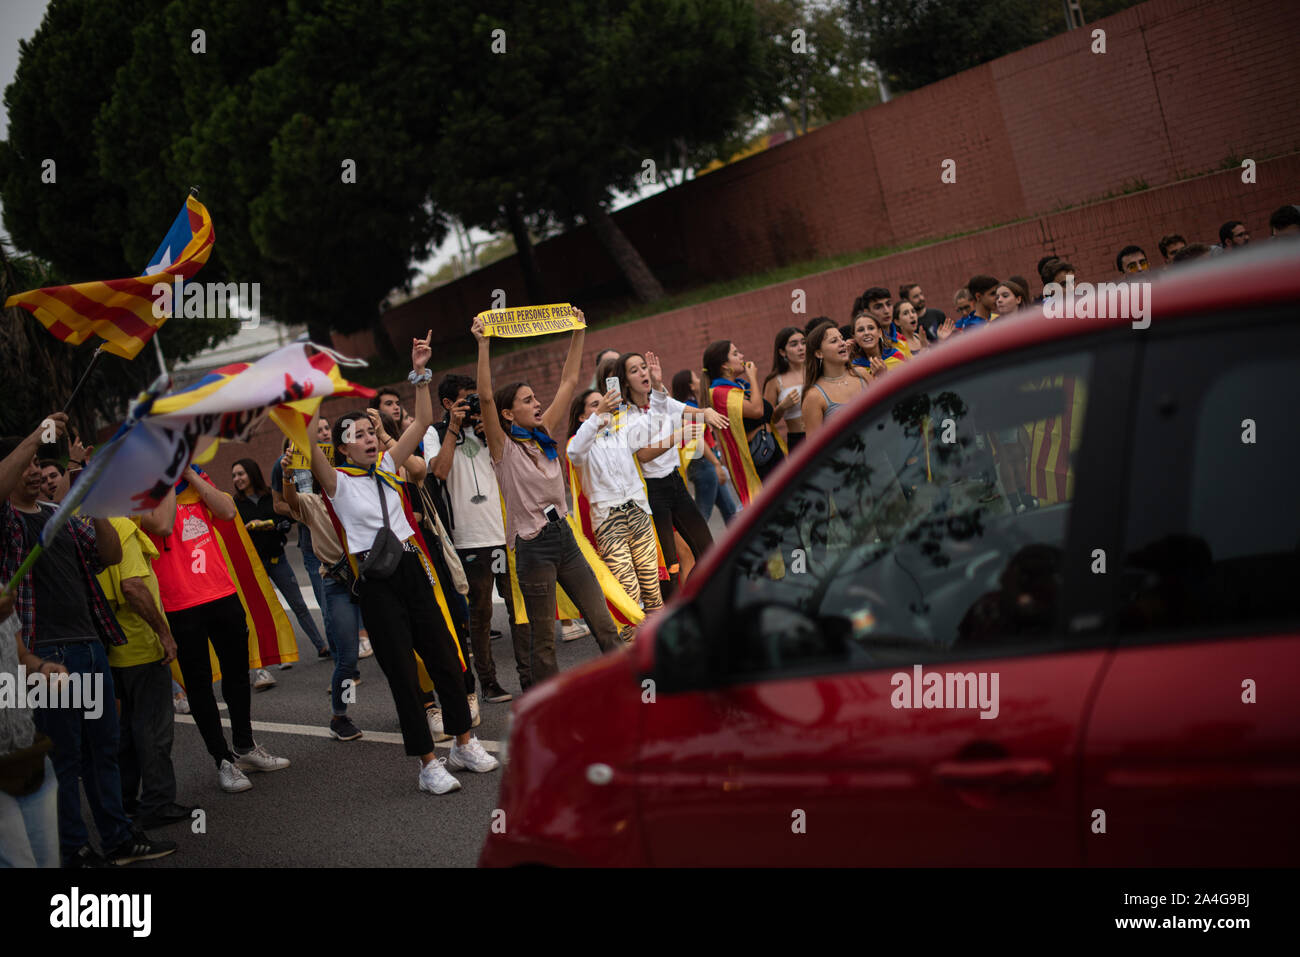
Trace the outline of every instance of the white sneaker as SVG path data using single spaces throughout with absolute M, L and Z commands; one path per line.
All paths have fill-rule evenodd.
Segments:
M 180 714 L 190 714 L 190 708 L 187 696 L 183 692 L 173 696 L 173 704 L 175 713 Z
M 222 760 L 219 771 L 219 782 L 222 789 L 230 793 L 237 793 L 252 788 L 252 783 L 236 765 L 227 760 Z
M 444 766 L 447 759 L 443 758 L 437 758 L 428 764 L 424 765 L 420 771 L 418 789 L 440 795 L 462 788 L 460 782 L 447 772 Z
M 475 736 L 471 736 L 469 742 L 464 745 L 453 745 L 447 760 L 448 766 L 455 770 L 465 769 L 479 773 L 486 773 L 495 770 L 499 767 L 499 762 L 493 756 L 489 755 Z
M 471 727 L 476 729 L 481 723 L 481 717 L 477 693 L 467 695 L 467 697 L 471 713 L 472 721 Z
M 360 638 L 358 658 L 361 659 L 371 657 L 374 653 L 369 639 L 366 635 Z
M 263 746 L 257 745 L 251 750 L 244 753 L 236 752 L 236 765 L 240 770 L 275 771 L 290 766 L 290 761 L 285 758 L 272 756 Z
M 583 623 L 576 620 L 573 624 L 561 627 L 560 637 L 562 641 L 568 642 L 579 639 L 591 634 L 590 629 Z
M 266 669 L 261 668 L 254 671 L 252 677 L 252 685 L 255 690 L 263 690 L 275 686 L 277 682 L 269 673 Z
M 452 736 L 446 733 L 444 729 L 442 714 L 441 710 L 435 708 L 426 711 L 429 727 L 435 743 L 451 739 Z

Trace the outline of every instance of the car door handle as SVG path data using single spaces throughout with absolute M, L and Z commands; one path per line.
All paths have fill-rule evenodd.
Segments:
M 1035 787 L 1047 785 L 1053 777 L 1054 770 L 1050 761 L 1034 758 L 1007 759 L 979 761 L 947 761 L 936 764 L 933 769 L 933 776 L 945 784 L 961 787 L 1002 785 L 1007 786 Z

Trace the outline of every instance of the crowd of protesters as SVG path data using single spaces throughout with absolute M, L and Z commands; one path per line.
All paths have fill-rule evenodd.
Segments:
M 0 603 L 0 673 L 55 689 L 76 679 L 103 689 L 109 708 L 0 707 L 0 866 L 99 866 L 165 857 L 177 844 L 146 833 L 190 818 L 195 808 L 179 804 L 172 761 L 174 713 L 190 713 L 214 765 L 216 786 L 232 795 L 253 787 L 248 774 L 289 768 L 252 736 L 252 692 L 276 683 L 258 663 L 239 576 L 220 529 L 239 526 L 318 657 L 332 659 L 328 732 L 342 742 L 363 736 L 347 714 L 361 658 L 374 655 L 389 687 L 405 751 L 420 761 L 418 788 L 439 795 L 461 787 L 451 771 L 492 772 L 499 765 L 475 737 L 481 703 L 509 703 L 491 643 L 494 600 L 505 604 L 513 663 L 521 693 L 557 673 L 556 642 L 591 634 L 602 652 L 615 653 L 633 639 L 639 622 L 670 599 L 713 542 L 709 521 L 716 505 L 725 524 L 759 495 L 764 481 L 794 447 L 892 370 L 951 340 L 1029 308 L 1054 285 L 1080 281 L 1070 261 L 1047 254 L 1026 277 L 974 275 L 953 295 L 953 315 L 929 303 L 921 285 L 869 286 L 838 321 L 826 316 L 778 329 L 765 377 L 730 339 L 711 342 L 694 368 L 666 371 L 648 342 L 596 353 L 594 377 L 582 388 L 584 330 L 575 330 L 555 394 L 540 397 L 526 381 L 494 382 L 490 338 L 478 318 L 469 330 L 479 346 L 476 375 L 447 375 L 432 395 L 429 338 L 412 340 L 413 410 L 404 410 L 396 390 L 381 390 L 372 407 L 310 424 L 311 450 L 285 445 L 266 482 L 261 462 L 242 457 L 224 483 L 193 466 L 152 511 L 135 518 L 72 518 Z M 66 416 L 55 412 L 28 436 L 0 440 L 0 583 L 12 580 L 93 451 L 68 434 Z M 1252 241 L 1246 224 L 1230 219 L 1213 245 L 1165 234 L 1156 245 L 1165 266 L 1236 250 Z M 318 631 L 284 549 L 293 533 L 323 622 Z M 1116 273 L 1132 281 L 1153 268 L 1143 247 L 1129 243 L 1116 253 Z M 1270 217 L 1271 236 L 1300 234 L 1300 209 L 1287 205 Z M 81 810 L 82 784 L 102 851 L 94 850 Z M 227 741 L 214 692 L 215 661 L 231 732 Z M 46 443 L 51 425 L 64 445 Z

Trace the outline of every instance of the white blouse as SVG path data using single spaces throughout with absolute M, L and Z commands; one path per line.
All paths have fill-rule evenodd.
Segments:
M 667 392 L 651 390 L 649 413 L 634 407 L 634 418 L 645 423 L 651 438 L 643 444 L 651 444 L 672 436 L 683 424 L 683 412 L 691 407 L 669 396 Z M 681 466 L 679 449 L 675 446 L 668 449 L 651 461 L 642 463 L 643 473 L 647 479 L 668 477 Z
M 568 443 L 567 452 L 570 462 L 580 470 L 583 489 L 590 503 L 592 528 L 598 528 L 607 518 L 611 509 L 633 500 L 647 515 L 651 514 L 645 488 L 635 460 L 635 438 L 624 424 L 621 428 L 603 427 L 599 414 L 592 414 L 578 429 Z

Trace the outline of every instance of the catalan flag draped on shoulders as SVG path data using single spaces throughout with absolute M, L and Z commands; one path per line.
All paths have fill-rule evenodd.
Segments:
M 83 343 L 93 334 L 104 338 L 103 350 L 132 360 L 169 316 L 169 310 L 154 309 L 163 292 L 155 290 L 158 285 L 191 279 L 208 260 L 215 238 L 212 221 L 207 209 L 193 196 L 189 197 L 142 275 L 136 277 L 54 286 L 17 294 L 6 299 L 5 308 L 16 306 L 29 310 L 55 337 L 74 346 Z
M 411 500 L 411 486 L 393 471 L 383 468 L 378 464 L 369 468 L 352 465 L 337 466 L 337 472 L 354 477 L 376 476 L 399 495 L 406 520 L 414 533 L 406 542 L 413 545 L 433 589 L 436 602 L 448 632 L 454 642 L 462 671 L 467 670 L 467 662 L 451 610 L 451 603 L 460 599 L 454 595 L 452 582 L 440 580 L 433 557 L 424 538 L 420 524 L 415 518 Z M 359 565 L 355 554 L 350 550 L 344 528 L 328 496 L 321 496 L 354 577 L 359 577 Z M 416 658 L 418 675 L 422 690 L 429 692 L 434 690 L 433 682 L 418 652 L 413 652 Z M 386 452 L 383 460 L 392 465 L 392 458 Z
M 726 430 L 716 430 L 717 443 L 742 505 L 747 506 L 761 492 L 762 484 L 750 452 L 743 414 L 743 404 L 751 392 L 751 385 L 745 380 L 720 377 L 712 380 L 709 391 L 712 409 L 728 418 L 731 427 Z M 787 453 L 784 437 L 774 430 L 773 434 L 783 455 Z

